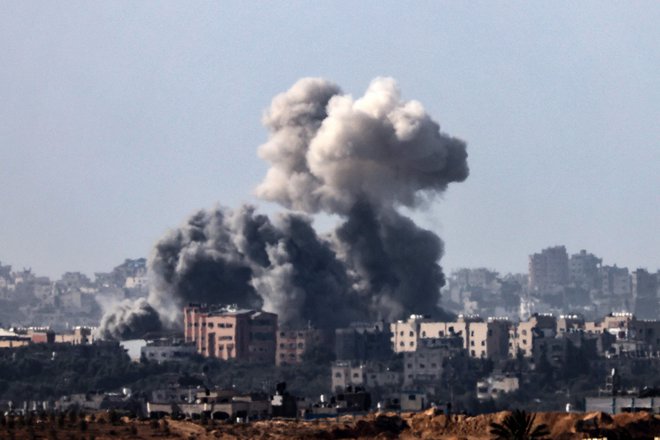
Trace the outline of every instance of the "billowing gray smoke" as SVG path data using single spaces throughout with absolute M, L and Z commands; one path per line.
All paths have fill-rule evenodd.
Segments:
M 444 279 L 439 261 L 443 253 L 443 243 L 433 232 L 417 227 L 412 220 L 398 213 L 397 207 L 417 208 L 445 190 L 449 183 L 463 181 L 468 175 L 466 146 L 461 140 L 445 135 L 417 101 L 402 101 L 395 82 L 387 77 L 374 79 L 364 96 L 356 100 L 325 79 L 305 78 L 274 99 L 263 120 L 270 133 L 269 141 L 260 147 L 258 155 L 272 164 L 263 182 L 257 188 L 257 195 L 295 211 L 311 214 L 324 212 L 340 216 L 344 221 L 329 237 L 318 236 L 305 214 L 285 213 L 274 222 L 246 205 L 234 211 L 219 208 L 194 214 L 185 224 L 159 240 L 149 260 L 151 283 L 148 305 L 158 311 L 163 325 L 170 326 L 180 322 L 181 308 L 187 302 L 232 303 L 245 307 L 260 307 L 278 313 L 280 322 L 295 325 L 309 322 L 320 327 L 336 327 L 358 319 L 396 319 L 410 313 L 443 313 L 437 306 Z M 104 317 L 101 333 L 108 337 L 122 337 L 124 328 L 140 328 L 126 323 L 139 321 L 145 309 L 144 303 L 136 304 L 135 313 L 126 305 Z
M 125 300 L 115 305 L 111 313 L 106 313 L 103 317 L 100 324 L 97 336 L 106 339 L 131 339 L 140 337 L 149 332 L 160 330 L 162 326 L 158 312 L 148 303 L 146 299 L 142 298 L 135 301 Z

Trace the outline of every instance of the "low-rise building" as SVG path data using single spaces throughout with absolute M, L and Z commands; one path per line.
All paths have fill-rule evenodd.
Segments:
M 171 362 L 179 362 L 187 360 L 197 352 L 195 345 L 191 343 L 186 344 L 180 340 L 175 340 L 167 338 L 147 341 L 147 346 L 141 347 L 141 357 L 146 360 L 158 363 Z
M 505 394 L 517 391 L 519 388 L 519 378 L 513 375 L 503 374 L 493 374 L 477 382 L 477 398 L 480 400 L 497 399 Z
M 74 327 L 72 331 L 67 333 L 57 333 L 55 336 L 55 343 L 68 343 L 74 345 L 85 345 L 93 343 L 95 339 L 94 336 L 94 332 L 95 328 L 82 326 Z
M 641 320 L 631 313 L 623 312 L 618 313 L 611 313 L 604 317 L 602 321 L 585 322 L 585 333 L 592 334 L 608 333 L 616 338 L 616 342 L 624 352 L 630 349 L 635 352 L 648 356 L 655 356 L 660 354 L 660 320 Z M 624 344 L 624 342 L 630 342 L 635 344 Z
M 465 356 L 465 350 L 463 347 L 463 343 L 460 337 L 454 336 L 455 337 L 435 338 L 428 338 L 420 339 L 420 344 L 416 351 L 412 352 L 406 352 L 404 355 L 404 376 L 403 383 L 405 387 L 418 386 L 423 386 L 427 389 L 440 384 L 446 361 L 451 358 L 456 357 Z
M 339 392 L 349 387 L 365 387 L 366 389 L 383 388 L 398 388 L 402 382 L 402 373 L 399 371 L 394 371 L 390 369 L 384 364 L 380 362 L 354 363 L 346 361 L 338 361 L 333 363 L 331 370 L 332 379 L 331 380 L 333 392 Z
M 0 329 L 0 348 L 12 348 L 24 346 L 31 344 L 31 338 L 26 335 L 22 335 L 10 330 Z

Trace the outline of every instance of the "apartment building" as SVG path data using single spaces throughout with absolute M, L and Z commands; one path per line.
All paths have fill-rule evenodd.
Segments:
M 424 338 L 419 340 L 419 345 L 416 351 L 404 353 L 404 376 L 403 385 L 407 387 L 414 386 L 426 386 L 439 385 L 445 366 L 446 360 L 455 357 L 466 357 L 462 339 L 457 336 L 439 338 Z
M 557 333 L 557 320 L 552 314 L 535 314 L 527 321 L 518 323 L 517 325 L 511 325 L 509 333 L 509 356 L 515 358 L 520 353 L 527 358 L 533 357 L 533 349 L 535 340 L 541 338 L 554 338 Z
M 658 280 L 656 274 L 650 273 L 646 270 L 642 269 L 637 269 L 632 274 L 632 298 L 634 302 L 634 312 L 636 316 L 642 319 L 657 319 L 659 314 L 658 287 Z
M 574 314 L 569 314 L 565 315 L 560 315 L 557 321 L 557 333 L 560 335 L 567 333 L 577 332 L 585 330 L 586 323 L 584 318 L 582 315 Z
M 581 250 L 580 252 L 571 256 L 569 262 L 569 281 L 574 284 L 588 290 L 600 287 L 601 283 L 600 271 L 602 260 L 594 255 L 585 251 L 587 250 Z
M 195 343 L 198 352 L 204 356 L 217 358 L 226 360 L 235 359 L 261 363 L 275 363 L 277 320 L 276 314 L 228 306 L 208 306 L 196 304 L 192 304 L 184 308 L 184 342 Z
M 509 337 L 510 329 L 512 325 L 510 321 L 506 319 L 490 318 L 485 322 L 473 322 L 469 324 L 468 331 L 468 346 L 466 347 L 470 356 L 477 358 L 486 358 L 495 360 L 506 359 L 509 353 Z
M 456 337 L 462 341 L 462 345 L 471 357 L 482 358 L 502 359 L 507 357 L 509 350 L 509 328 L 512 324 L 505 319 L 490 318 L 486 321 L 475 315 L 460 315 L 456 321 L 442 322 L 432 321 L 419 315 L 412 315 L 408 321 L 401 321 L 391 324 L 392 336 L 392 349 L 398 353 L 407 353 L 416 351 L 424 339 Z
M 392 348 L 395 353 L 412 352 L 417 350 L 418 340 L 422 332 L 421 324 L 424 323 L 432 322 L 431 319 L 422 315 L 411 315 L 407 321 L 400 320 L 390 324 L 390 328 L 392 335 Z
M 280 328 L 277 333 L 276 365 L 297 365 L 302 363 L 304 354 L 308 349 L 315 344 L 319 345 L 330 345 L 327 340 L 326 333 L 321 330 L 312 328 L 298 329 L 284 329 Z
M 372 323 L 366 322 L 359 322 L 351 324 L 348 328 L 335 329 L 335 352 L 337 360 L 356 360 L 361 361 L 384 360 L 391 358 L 393 353 L 392 346 L 392 335 L 389 324 L 382 321 Z
M 529 274 L 529 288 L 532 290 L 544 290 L 554 286 L 563 286 L 567 284 L 569 279 L 569 270 L 568 255 L 565 246 L 556 246 L 544 249 L 541 252 L 530 255 L 528 268 Z
M 660 321 L 656 320 L 641 320 L 631 313 L 622 312 L 620 313 L 611 313 L 604 317 L 602 321 L 590 322 L 585 322 L 585 332 L 593 334 L 608 333 L 616 338 L 616 343 L 620 345 L 622 342 L 627 341 L 633 343 L 630 347 L 634 347 L 634 351 L 639 352 L 644 352 L 650 354 L 656 354 L 660 353 Z

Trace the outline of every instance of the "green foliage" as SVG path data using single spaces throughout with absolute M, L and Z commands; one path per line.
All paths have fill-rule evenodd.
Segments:
M 538 440 L 546 438 L 549 434 L 549 430 L 545 424 L 541 424 L 534 426 L 535 414 L 530 414 L 523 410 L 515 410 L 504 419 L 502 423 L 490 423 L 490 433 L 495 440 Z

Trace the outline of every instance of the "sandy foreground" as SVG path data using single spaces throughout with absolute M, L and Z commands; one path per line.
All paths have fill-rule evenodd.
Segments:
M 508 413 L 504 412 L 474 416 L 455 415 L 449 418 L 432 410 L 421 413 L 382 414 L 315 421 L 274 420 L 258 421 L 247 424 L 210 423 L 205 426 L 188 421 L 165 420 L 159 421 L 142 421 L 123 418 L 119 423 L 111 424 L 100 414 L 94 421 L 88 415 L 85 422 L 67 420 L 64 424 L 51 421 L 34 421 L 29 424 L 17 420 L 12 425 L 0 426 L 0 440 L 11 439 L 211 439 L 437 439 L 489 439 L 488 427 L 491 422 L 501 422 Z M 552 439 L 582 439 L 592 437 L 615 439 L 653 439 L 660 436 L 660 415 L 652 415 L 644 413 L 611 415 L 600 413 L 536 413 L 536 423 L 548 424 Z

